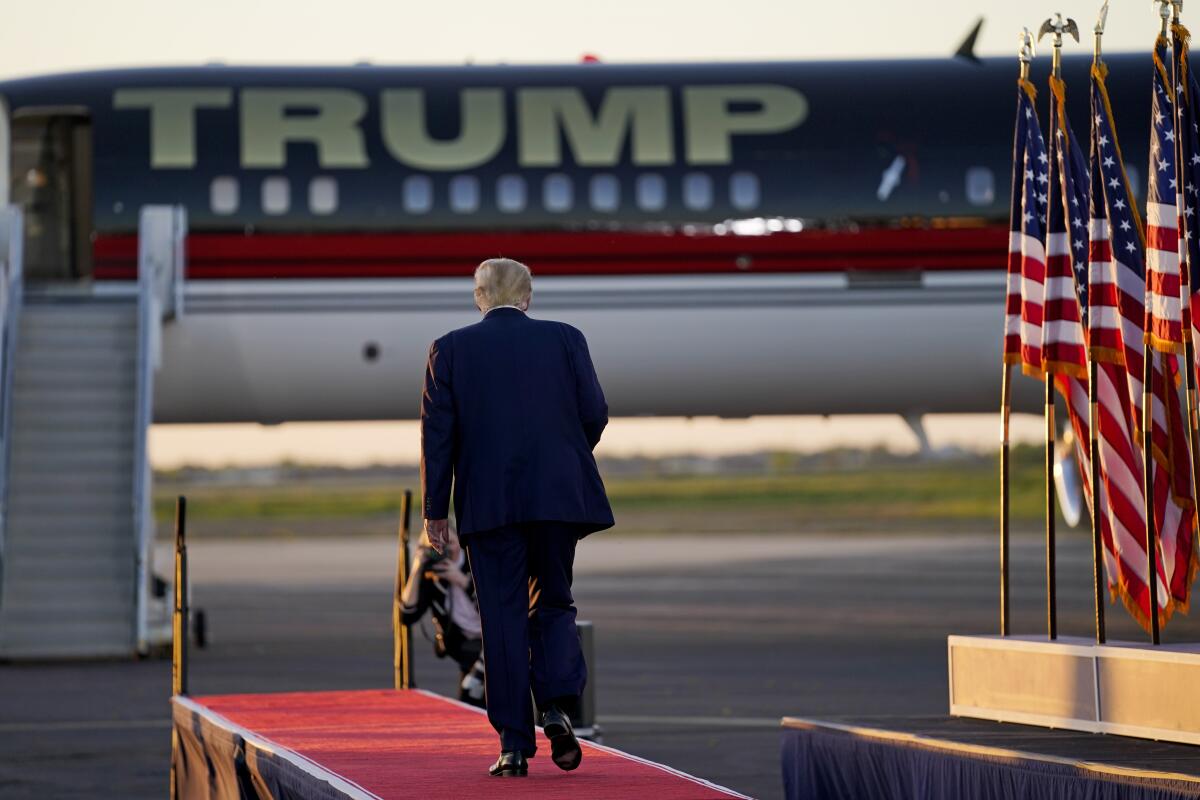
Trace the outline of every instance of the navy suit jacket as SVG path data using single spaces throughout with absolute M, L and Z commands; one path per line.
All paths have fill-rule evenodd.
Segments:
M 531 319 L 518 309 L 505 307 L 491 309 L 480 322 L 454 331 L 436 340 L 430 348 L 421 403 L 423 516 L 427 519 L 447 518 L 452 482 L 458 533 L 463 536 L 516 523 L 547 521 L 571 522 L 580 536 L 613 526 L 614 520 L 592 451 L 608 421 L 606 402 L 592 363 L 585 338 L 579 330 L 565 323 Z

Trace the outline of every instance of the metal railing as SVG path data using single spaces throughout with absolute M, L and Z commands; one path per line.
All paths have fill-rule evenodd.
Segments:
M 23 300 L 23 217 L 20 207 L 10 205 L 0 206 L 0 584 L 3 580 L 4 547 L 8 505 L 7 490 L 11 444 L 11 413 L 16 345 L 20 311 Z
M 147 206 L 142 208 L 139 219 L 137 372 L 135 390 L 135 422 L 133 508 L 136 538 L 136 634 L 138 650 L 143 652 L 148 649 L 148 606 L 150 551 L 155 531 L 152 496 L 152 474 L 147 445 L 149 427 L 153 420 L 154 375 L 161 362 L 161 340 L 163 319 L 180 317 L 183 305 L 185 243 L 187 228 L 186 212 L 182 206 Z

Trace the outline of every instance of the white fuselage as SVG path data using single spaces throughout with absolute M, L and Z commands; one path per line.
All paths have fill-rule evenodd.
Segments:
M 586 334 L 613 416 L 660 415 L 868 414 L 873 413 L 987 412 L 998 409 L 1003 278 L 1002 272 L 929 272 L 906 284 L 852 282 L 845 273 L 535 278 L 531 315 L 570 322 Z M 407 419 L 417 416 L 424 362 L 430 342 L 442 333 L 477 321 L 470 278 L 417 278 L 376 280 L 252 281 L 193 281 L 186 286 L 184 315 L 164 325 L 162 366 L 156 383 L 155 418 L 158 422 L 200 422 Z M 1039 397 L 1034 381 L 1015 381 L 1014 407 L 1033 410 Z M 374 345 L 374 361 L 364 354 Z

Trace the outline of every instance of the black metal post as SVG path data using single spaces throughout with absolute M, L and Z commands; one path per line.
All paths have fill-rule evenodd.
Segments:
M 1000 636 L 1010 635 L 1009 594 L 1009 542 L 1010 472 L 1009 462 L 1010 450 L 1010 434 L 1011 366 L 1006 364 L 1002 376 L 1002 437 L 1000 457 L 1001 494 L 1000 515 Z
M 187 645 L 188 625 L 186 522 L 186 497 L 177 497 L 175 524 L 175 564 L 173 618 L 172 677 L 172 696 L 186 695 L 188 690 L 187 669 L 188 649 Z M 172 721 L 172 755 L 170 769 L 170 797 L 174 800 L 178 794 L 176 766 L 179 755 L 179 738 L 177 730 Z
M 402 618 L 403 595 L 409 567 L 408 560 L 412 510 L 412 490 L 405 490 L 402 501 L 395 586 L 393 605 L 393 631 L 394 645 L 393 652 L 394 686 L 397 690 L 416 688 L 412 657 L 412 632 L 409 626 L 404 624 Z
M 1056 436 L 1055 415 L 1054 374 L 1048 371 L 1045 376 L 1045 415 L 1046 437 L 1045 466 L 1046 496 L 1046 572 L 1047 594 L 1047 632 L 1050 641 L 1057 638 L 1056 567 L 1056 514 L 1054 473 Z

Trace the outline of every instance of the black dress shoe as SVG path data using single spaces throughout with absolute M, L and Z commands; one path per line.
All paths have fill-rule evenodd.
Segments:
M 504 751 L 488 771 L 490 775 L 496 777 L 522 777 L 527 776 L 528 767 L 526 758 L 521 751 Z
M 582 759 L 582 749 L 574 733 L 569 717 L 558 708 L 553 706 L 543 715 L 542 726 L 551 743 L 552 759 L 559 768 L 566 771 L 573 770 L 578 767 Z

